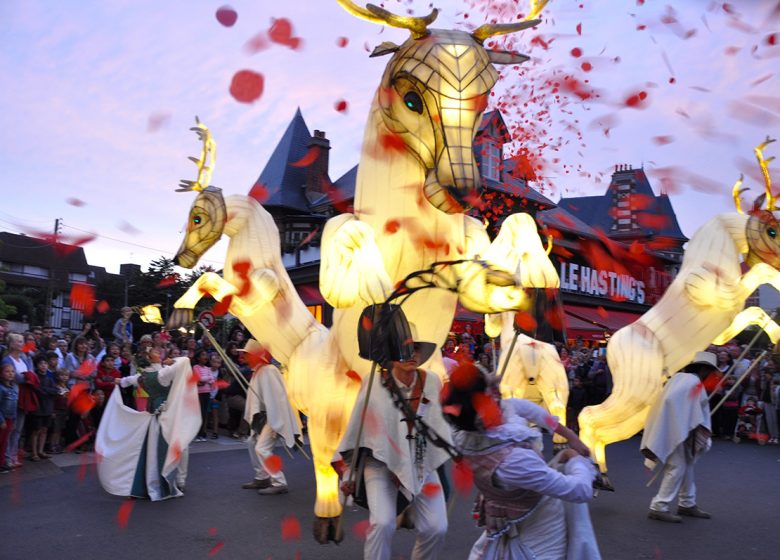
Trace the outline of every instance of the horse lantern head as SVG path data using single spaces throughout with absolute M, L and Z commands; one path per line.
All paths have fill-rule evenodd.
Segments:
M 754 150 L 763 175 L 765 186 L 765 193 L 759 196 L 754 203 L 746 228 L 749 250 L 746 262 L 750 267 L 761 261 L 780 271 L 780 225 L 774 213 L 776 209 L 776 200 L 772 193 L 770 176 L 767 165 L 775 158 L 764 159 L 763 154 L 763 149 L 774 140 L 768 138 Z M 739 211 L 739 189 L 742 181 L 741 177 L 734 187 L 734 197 Z M 766 208 L 761 208 L 766 200 Z
M 485 24 L 471 33 L 454 30 L 427 29 L 439 13 L 434 9 L 427 17 L 412 17 L 398 16 L 371 4 L 364 9 L 347 0 L 337 0 L 340 5 L 353 15 L 378 23 L 411 30 L 411 37 L 400 46 L 386 42 L 377 47 L 371 56 L 394 53 L 384 72 L 378 96 L 381 119 L 390 133 L 403 141 L 404 148 L 413 154 L 425 171 L 423 195 L 438 210 L 448 213 L 463 213 L 470 208 L 482 189 L 480 178 L 473 151 L 473 144 L 490 92 L 499 76 L 492 64 L 518 64 L 528 60 L 527 56 L 513 52 L 488 50 L 483 45 L 484 40 L 492 36 L 523 30 L 537 25 L 541 20 L 530 19 L 540 11 L 545 2 L 536 7 L 526 20 L 510 24 Z
M 175 257 L 175 262 L 180 266 L 187 268 L 193 268 L 203 254 L 219 240 L 223 232 L 227 218 L 226 206 L 221 190 L 212 186 L 208 186 L 216 159 L 216 147 L 208 128 L 196 118 L 196 126 L 190 129 L 197 133 L 203 144 L 200 158 L 189 157 L 198 167 L 198 176 L 196 181 L 182 180 L 176 192 L 185 192 L 194 191 L 198 194 L 190 210 L 184 239 Z

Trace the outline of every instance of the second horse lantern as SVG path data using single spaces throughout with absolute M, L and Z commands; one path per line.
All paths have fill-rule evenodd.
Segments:
M 348 371 L 367 376 L 371 363 L 359 358 L 356 332 L 361 311 L 366 305 L 382 302 L 401 279 L 438 261 L 464 261 L 446 269 L 448 287 L 457 285 L 457 292 L 433 289 L 416 292 L 405 307 L 407 318 L 416 325 L 420 339 L 443 345 L 459 301 L 468 309 L 485 314 L 517 309 L 523 304 L 524 287 L 557 288 L 559 278 L 543 247 L 533 219 L 524 213 L 507 217 L 497 238 L 491 243 L 481 222 L 464 214 L 482 187 L 473 151 L 473 139 L 497 76 L 493 64 L 518 64 L 528 59 L 521 54 L 484 49 L 483 41 L 489 37 L 533 27 L 539 20 L 483 26 L 471 33 L 427 28 L 436 18 L 436 10 L 424 18 L 397 16 L 374 6 L 363 8 L 344 0 L 338 2 L 351 13 L 374 22 L 410 30 L 412 36 L 400 46 L 384 42 L 372 55 L 392 54 L 370 108 L 358 170 L 353 213 L 331 217 L 323 232 L 319 290 L 334 309 L 334 325 L 329 331 L 314 319 L 298 296 L 281 261 L 279 235 L 271 216 L 251 197 L 237 194 L 223 199 L 221 192 L 208 184 L 213 144 L 207 129 L 200 123 L 196 129 L 204 141 L 197 181 L 184 183 L 184 189 L 199 192 L 191 209 L 186 236 L 177 255 L 177 263 L 190 268 L 224 234 L 231 238 L 222 277 L 206 272 L 176 304 L 173 322 L 191 320 L 191 311 L 204 292 L 230 304 L 228 308 L 287 369 L 289 394 L 293 404 L 308 416 L 317 485 L 315 537 L 322 542 L 335 537 L 333 520 L 340 512 L 336 474 L 329 465 L 354 403 L 358 385 Z M 515 285 L 492 281 L 498 268 L 515 276 Z M 437 351 L 428 366 L 443 376 L 441 357 Z

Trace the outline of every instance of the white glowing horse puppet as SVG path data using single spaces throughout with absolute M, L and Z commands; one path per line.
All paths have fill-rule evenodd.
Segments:
M 350 370 L 362 377 L 369 373 L 370 363 L 358 357 L 357 334 L 359 313 L 368 304 L 385 301 L 395 284 L 412 272 L 429 268 L 433 262 L 467 259 L 466 263 L 445 268 L 446 284 L 458 290 L 429 289 L 415 293 L 403 307 L 421 340 L 444 344 L 458 301 L 471 310 L 490 314 L 520 308 L 525 297 L 521 287 L 557 288 L 559 278 L 543 247 L 533 219 L 521 213 L 508 217 L 493 244 L 479 221 L 464 214 L 480 190 L 480 179 L 473 152 L 473 140 L 497 73 L 491 63 L 520 63 L 528 58 L 515 53 L 487 51 L 481 44 L 488 37 L 532 27 L 537 21 L 483 26 L 472 33 L 427 29 L 437 12 L 423 18 L 397 16 L 371 5 L 365 9 L 343 0 L 338 2 L 350 12 L 366 19 L 411 30 L 413 36 L 400 46 L 384 43 L 374 54 L 392 54 L 370 110 L 357 178 L 354 213 L 332 217 L 323 232 L 319 291 L 335 309 L 333 328 L 329 331 L 314 319 L 298 296 L 281 261 L 279 235 L 272 218 L 259 203 L 247 196 L 222 197 L 219 189 L 207 187 L 211 168 L 205 161 L 213 147 L 207 130 L 200 124 L 196 129 L 204 140 L 197 182 L 183 182 L 184 190 L 199 191 L 191 210 L 187 233 L 176 258 L 179 265 L 191 268 L 224 233 L 231 238 L 222 277 L 206 272 L 177 303 L 168 327 L 191 321 L 191 310 L 205 293 L 230 304 L 228 308 L 286 368 L 289 395 L 294 406 L 307 415 L 317 486 L 315 536 L 319 542 L 336 539 L 334 518 L 340 514 L 336 473 L 329 465 L 348 420 L 359 386 Z M 429 366 L 442 376 L 445 372 L 438 352 Z M 507 274 L 517 282 L 506 284 Z
M 724 344 L 750 324 L 758 325 L 766 331 L 773 343 L 780 339 L 780 328 L 759 306 L 743 309 L 746 299 L 762 284 L 770 284 L 780 290 L 780 226 L 772 212 L 775 208 L 767 167 L 762 151 L 768 141 L 755 149 L 765 180 L 766 194 L 759 198 L 748 216 L 741 213 L 738 190 L 741 180 L 733 187 L 738 213 L 719 215 L 700 228 L 688 243 L 679 273 L 660 300 L 637 321 L 617 331 L 607 345 L 607 358 L 613 379 L 613 392 L 603 403 L 585 408 L 579 416 L 580 438 L 593 450 L 602 472 L 606 473 L 605 445 L 632 437 L 643 428 L 648 411 L 661 392 L 663 382 L 689 363 L 696 353 L 713 344 Z M 767 199 L 767 210 L 760 210 L 765 195 Z M 741 268 L 743 260 L 749 269 L 743 273 Z

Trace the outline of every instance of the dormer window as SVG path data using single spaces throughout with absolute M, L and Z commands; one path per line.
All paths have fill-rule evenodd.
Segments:
M 502 154 L 501 145 L 493 141 L 489 141 L 484 144 L 483 150 L 481 171 L 484 178 L 490 179 L 496 181 L 500 181 L 499 166 L 502 160 Z

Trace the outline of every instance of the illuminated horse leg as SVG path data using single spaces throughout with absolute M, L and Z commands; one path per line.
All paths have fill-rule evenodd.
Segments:
M 565 425 L 566 421 L 566 404 L 568 400 L 569 391 L 568 380 L 565 370 L 553 345 L 538 343 L 541 347 L 537 349 L 541 357 L 541 363 L 539 368 L 537 381 L 542 398 L 548 411 L 555 416 Z M 552 440 L 556 444 L 563 444 L 566 440 L 561 436 L 555 433 Z
M 749 307 L 737 314 L 730 326 L 725 329 L 712 343 L 716 345 L 721 345 L 727 342 L 750 325 L 757 325 L 766 332 L 773 344 L 780 340 L 780 326 L 762 309 L 758 307 Z
M 607 350 L 607 357 L 613 380 L 613 392 L 602 404 L 584 408 L 579 417 L 580 437 L 587 446 L 591 448 L 602 473 L 607 473 L 605 450 L 606 445 L 631 437 L 643 427 L 649 408 L 660 394 L 664 364 L 662 351 L 656 336 L 639 321 L 620 330 L 611 338 Z

